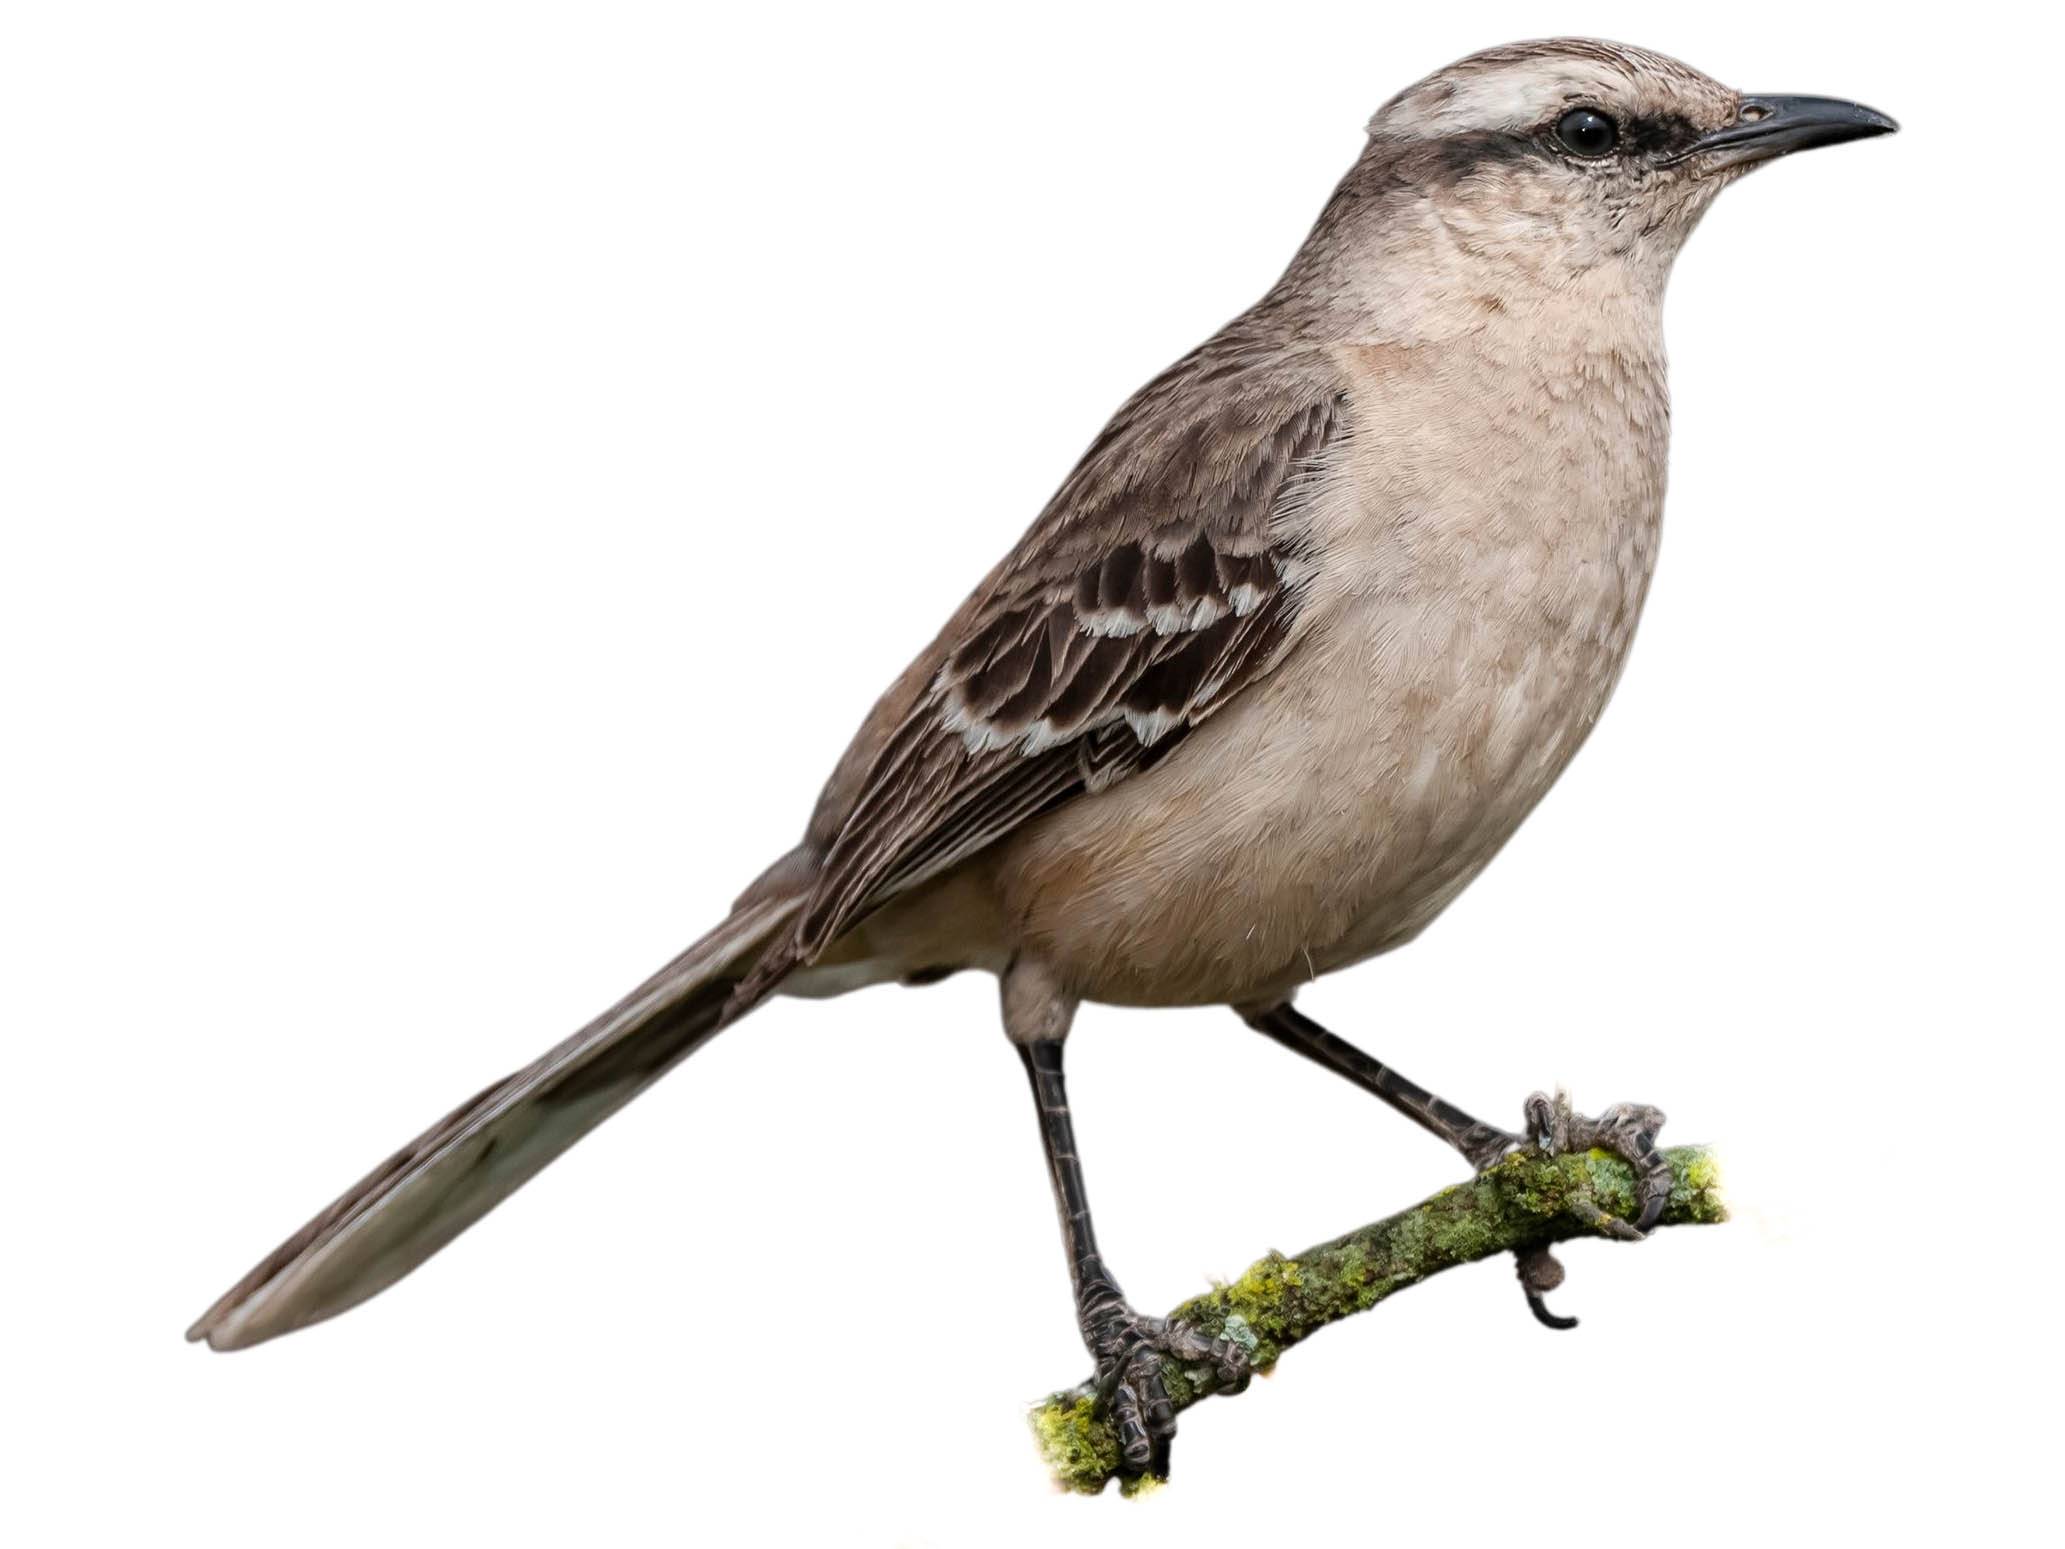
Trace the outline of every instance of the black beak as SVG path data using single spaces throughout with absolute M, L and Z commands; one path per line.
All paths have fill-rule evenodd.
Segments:
M 1723 167 L 1763 161 L 1801 150 L 1894 132 L 1899 128 L 1891 117 L 1857 103 L 1839 99 L 1807 96 L 1760 95 L 1743 98 L 1737 123 L 1702 137 L 1670 160 L 1675 163 L 1697 156 L 1706 158 L 1708 166 Z

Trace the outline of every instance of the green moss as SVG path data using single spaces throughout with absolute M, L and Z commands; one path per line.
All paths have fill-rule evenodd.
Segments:
M 1443 1266 L 1467 1262 L 1486 1256 L 1502 1248 L 1510 1234 L 1501 1230 L 1503 1213 L 1481 1208 L 1461 1210 L 1447 1210 L 1433 1217 L 1430 1248 L 1432 1255 Z
M 1584 1178 L 1577 1159 L 1569 1157 L 1550 1157 L 1530 1149 L 1510 1155 L 1485 1174 L 1479 1182 L 1495 1187 L 1508 1209 L 1520 1214 L 1545 1219 L 1563 1215 L 1574 1188 L 1583 1186 Z
M 1672 1199 L 1672 1210 L 1683 1212 L 1687 1220 L 1699 1224 L 1721 1223 L 1728 1218 L 1722 1173 L 1718 1159 L 1711 1151 L 1694 1151 L 1684 1166 L 1678 1169 Z
M 1271 1251 L 1236 1279 L 1182 1305 L 1171 1316 L 1245 1346 L 1257 1371 L 1267 1371 L 1288 1347 L 1331 1322 L 1364 1309 L 1446 1268 L 1597 1232 L 1590 1206 L 1625 1218 L 1634 1208 L 1634 1176 L 1625 1164 L 1601 1152 L 1553 1157 L 1525 1148 L 1468 1182 L 1444 1190 L 1419 1205 L 1293 1257 Z M 1091 1396 L 1081 1389 L 1056 1395 L 1034 1410 L 1030 1420 L 1056 1482 L 1071 1490 L 1096 1494 L 1119 1470 L 1117 1439 Z M 1666 1153 L 1675 1174 L 1664 1225 L 1709 1224 L 1727 1219 L 1717 1163 L 1700 1148 L 1677 1148 Z M 1216 1390 L 1211 1370 L 1164 1363 L 1164 1378 L 1176 1408 L 1185 1408 Z M 1131 1496 L 1160 1481 L 1125 1479 L 1121 1488 Z
M 1178 1310 L 1178 1315 L 1215 1334 L 1224 1330 L 1229 1318 L 1239 1318 L 1253 1341 L 1249 1352 L 1258 1365 L 1270 1364 L 1295 1323 L 1293 1314 L 1304 1279 L 1304 1269 L 1279 1253 L 1271 1252 L 1232 1282 Z
M 1054 1395 L 1031 1411 L 1029 1419 L 1042 1455 L 1059 1486 L 1086 1494 L 1098 1494 L 1119 1469 L 1120 1455 L 1115 1431 L 1100 1417 L 1094 1395 L 1064 1393 Z

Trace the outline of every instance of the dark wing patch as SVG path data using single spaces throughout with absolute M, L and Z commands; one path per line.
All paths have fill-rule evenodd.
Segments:
M 938 665 L 855 768 L 854 794 L 826 833 L 815 878 L 787 952 L 770 953 L 740 996 L 751 999 L 891 897 L 947 870 L 1038 816 L 1154 762 L 1190 729 L 1273 665 L 1292 636 L 1300 560 L 1273 526 L 1344 421 L 1341 395 L 1301 378 L 1226 371 L 1207 348 L 1142 392 L 1112 423 L 1011 557 L 998 568 L 933 649 Z

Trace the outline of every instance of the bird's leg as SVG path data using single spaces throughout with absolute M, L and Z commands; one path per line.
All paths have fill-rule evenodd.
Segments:
M 1098 1250 L 1066 1096 L 1060 1039 L 1045 1039 L 1017 1044 L 1032 1085 L 1074 1287 L 1079 1325 L 1095 1365 L 1099 1397 L 1110 1408 L 1128 1473 L 1165 1476 L 1177 1419 L 1161 1374 L 1162 1357 L 1212 1367 L 1219 1389 L 1238 1392 L 1250 1376 L 1245 1349 L 1229 1340 L 1209 1338 L 1181 1323 L 1136 1313 L 1128 1303 Z
M 1480 1172 L 1516 1146 L 1533 1143 L 1552 1155 L 1600 1148 L 1626 1162 L 1635 1174 L 1638 1210 L 1633 1224 L 1592 1209 L 1592 1225 L 1604 1235 L 1638 1241 L 1657 1223 L 1673 1185 L 1669 1165 L 1655 1143 L 1665 1115 L 1648 1105 L 1619 1104 L 1595 1119 L 1575 1114 L 1566 1095 L 1533 1094 L 1525 1103 L 1526 1134 L 1513 1134 L 1481 1122 L 1332 1033 L 1286 1004 L 1242 1013 L 1251 1026 L 1298 1053 L 1362 1087 L 1455 1148 Z M 1519 1277 L 1530 1309 L 1543 1325 L 1560 1330 L 1575 1327 L 1578 1320 L 1552 1314 L 1543 1297 L 1563 1281 L 1565 1271 L 1547 1246 L 1516 1254 Z
M 1242 1012 L 1249 1025 L 1287 1047 L 1371 1093 L 1460 1152 L 1478 1172 L 1530 1138 L 1488 1125 L 1425 1089 L 1284 1003 L 1264 1010 Z

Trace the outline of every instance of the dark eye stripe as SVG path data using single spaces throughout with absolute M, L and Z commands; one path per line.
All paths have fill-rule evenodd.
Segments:
M 1666 154 L 1683 149 L 1699 137 L 1700 129 L 1678 114 L 1631 119 L 1623 127 L 1623 147 L 1631 153 L 1644 154 Z

